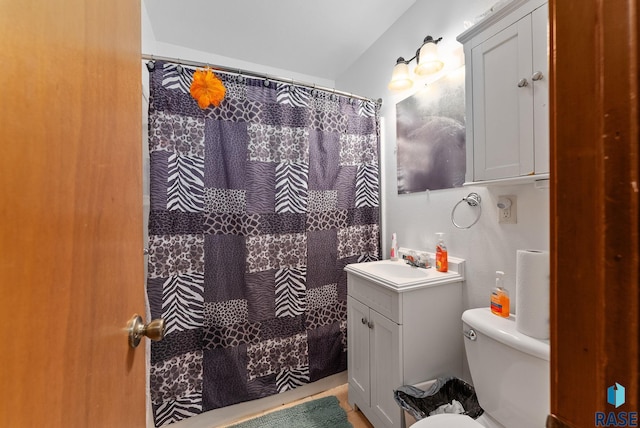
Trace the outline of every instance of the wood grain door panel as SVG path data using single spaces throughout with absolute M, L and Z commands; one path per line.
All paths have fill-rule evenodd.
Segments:
M 0 57 L 2 61 L 0 99 L 0 225 L 0 312 L 5 322 L 0 332 L 0 426 L 13 427 L 44 426 L 53 427 L 141 427 L 145 424 L 144 347 L 129 351 L 124 326 L 134 312 L 144 313 L 141 165 L 140 3 L 136 1 L 57 0 L 45 2 L 0 2 Z

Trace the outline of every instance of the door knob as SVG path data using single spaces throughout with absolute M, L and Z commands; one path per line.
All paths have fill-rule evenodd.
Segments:
M 129 344 L 132 348 L 136 348 L 139 344 L 142 337 L 145 336 L 154 341 L 158 341 L 163 339 L 165 331 L 165 321 L 161 318 L 153 320 L 147 324 L 145 324 L 141 316 L 135 313 L 128 323 L 127 327 L 129 340 Z

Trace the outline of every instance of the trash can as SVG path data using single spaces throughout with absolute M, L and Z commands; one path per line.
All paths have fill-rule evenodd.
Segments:
M 415 385 L 405 385 L 394 391 L 394 399 L 404 411 L 405 426 L 408 427 L 417 421 L 433 414 L 444 413 L 456 413 L 466 415 L 474 419 L 478 418 L 484 412 L 478 402 L 474 388 L 463 380 L 453 377 L 443 377 Z

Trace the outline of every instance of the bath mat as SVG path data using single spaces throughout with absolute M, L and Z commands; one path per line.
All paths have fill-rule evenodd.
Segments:
M 233 425 L 227 428 L 281 428 L 285 427 L 306 428 L 353 428 L 352 424 L 347 420 L 347 413 L 340 407 L 338 398 L 334 396 L 328 396 L 264 415 Z

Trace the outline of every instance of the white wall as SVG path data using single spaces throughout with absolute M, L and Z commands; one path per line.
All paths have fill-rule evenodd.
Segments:
M 157 41 L 153 32 L 144 1 L 141 5 L 141 34 L 142 40 L 141 46 L 142 54 L 151 55 L 158 57 L 166 57 L 178 60 L 192 61 L 244 70 L 276 77 L 281 77 L 287 79 L 292 79 L 298 82 L 310 84 L 314 84 L 321 87 L 334 88 L 335 82 L 331 80 L 309 75 L 297 73 L 289 70 L 271 67 L 260 64 L 244 61 L 225 56 L 213 54 Z M 252 39 L 256 36 L 250 32 L 247 32 L 247 38 Z M 143 80 L 143 84 L 148 85 L 148 80 Z
M 412 57 L 426 35 L 444 38 L 438 45 L 442 56 L 449 59 L 443 73 L 459 67 L 463 60 L 462 47 L 454 38 L 465 29 L 465 21 L 473 22 L 494 4 L 495 0 L 450 0 L 446 2 L 419 0 L 349 69 L 336 79 L 336 87 L 341 90 L 383 98 L 382 114 L 383 120 L 381 159 L 382 223 L 383 249 L 387 258 L 391 232 L 396 232 L 400 246 L 422 250 L 435 251 L 435 232 L 444 232 L 450 255 L 467 259 L 466 270 L 467 277 L 464 289 L 464 304 L 466 308 L 488 306 L 490 290 L 495 284 L 495 270 L 505 271 L 505 285 L 515 302 L 515 285 L 516 253 L 518 249 L 549 249 L 549 190 L 537 190 L 533 184 L 490 188 L 478 186 L 401 195 L 397 195 L 395 104 L 415 92 L 419 85 L 401 94 L 394 94 L 386 88 L 397 56 Z M 482 198 L 482 216 L 478 223 L 469 230 L 455 229 L 450 219 L 453 206 L 472 191 L 479 193 Z M 496 203 L 499 195 L 517 195 L 517 225 L 498 224 Z M 464 201 L 456 211 L 457 223 L 466 224 L 476 213 Z M 510 306 L 515 311 L 515 303 Z

